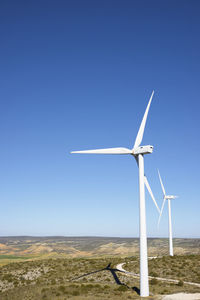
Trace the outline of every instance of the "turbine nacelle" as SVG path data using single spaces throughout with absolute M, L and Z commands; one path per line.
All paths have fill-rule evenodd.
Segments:
M 177 198 L 179 196 L 169 195 L 165 195 L 164 198 L 169 200 Z
M 149 145 L 145 145 L 147 146 L 140 146 L 136 148 L 134 148 L 132 149 L 132 153 L 135 157 L 135 155 L 144 154 L 142 155 L 146 154 L 149 154 L 153 152 L 153 146 Z

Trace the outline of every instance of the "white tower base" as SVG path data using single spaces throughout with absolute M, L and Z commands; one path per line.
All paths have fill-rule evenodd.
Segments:
M 168 210 L 169 226 L 169 252 L 170 256 L 173 256 L 173 248 L 172 233 L 172 229 L 171 214 L 171 206 L 170 199 L 168 199 Z
M 148 272 L 148 265 L 147 246 L 146 225 L 145 201 L 144 177 L 144 159 L 142 154 L 138 154 L 139 172 L 139 184 L 140 204 L 140 296 L 143 297 L 148 297 L 149 295 L 149 291 Z

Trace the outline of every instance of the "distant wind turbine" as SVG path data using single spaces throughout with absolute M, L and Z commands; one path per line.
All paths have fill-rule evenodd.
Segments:
M 156 207 L 160 214 L 160 210 L 153 195 L 152 191 L 148 182 L 147 178 L 144 173 L 144 160 L 143 155 L 153 153 L 153 146 L 148 145 L 146 146 L 140 146 L 142 141 L 146 122 L 148 113 L 154 92 L 153 90 L 150 98 L 145 112 L 135 141 L 134 147 L 131 149 L 119 147 L 117 148 L 111 148 L 91 150 L 77 151 L 73 151 L 70 153 L 99 154 L 128 154 L 134 156 L 135 159 L 139 168 L 139 184 L 140 206 L 140 296 L 145 297 L 149 296 L 148 270 L 147 244 L 146 227 L 145 199 L 145 195 L 144 184 L 145 184 Z
M 166 195 L 165 189 L 161 178 L 159 170 L 158 171 L 159 178 L 160 180 L 161 186 L 163 193 L 163 201 L 162 205 L 158 222 L 158 226 L 160 223 L 160 221 L 163 210 L 165 203 L 166 200 L 168 200 L 168 214 L 169 232 L 169 252 L 170 256 L 173 256 L 173 248 L 172 231 L 171 213 L 171 200 L 176 198 L 179 196 L 170 195 Z

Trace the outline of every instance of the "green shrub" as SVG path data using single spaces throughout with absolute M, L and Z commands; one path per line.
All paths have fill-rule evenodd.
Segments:
M 105 281 L 110 282 L 112 280 L 110 278 L 106 278 Z
M 154 278 L 150 281 L 151 285 L 155 285 L 158 284 L 158 280 L 155 278 Z
M 60 285 L 58 289 L 60 290 L 58 291 L 64 292 L 65 290 L 65 286 L 61 285 L 61 287 Z
M 73 291 L 72 294 L 74 296 L 79 296 L 80 294 L 80 292 L 78 291 Z
M 181 280 L 180 280 L 177 285 L 182 287 L 184 284 L 185 283 Z
M 154 277 L 158 277 L 158 273 L 157 273 L 153 271 L 151 273 L 150 271 L 150 276 Z
M 14 278 L 13 277 L 11 274 L 5 274 L 2 279 L 3 280 L 5 280 L 9 282 L 12 282 Z
M 121 285 L 115 290 L 120 291 L 127 291 L 127 287 L 123 285 Z
M 104 285 L 104 289 L 109 289 L 111 287 L 108 285 Z

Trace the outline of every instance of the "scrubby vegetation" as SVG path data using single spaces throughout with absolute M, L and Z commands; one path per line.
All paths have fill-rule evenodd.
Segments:
M 139 299 L 139 278 L 134 278 L 116 270 L 116 265 L 121 262 L 126 261 L 124 268 L 133 272 L 139 273 L 139 269 L 138 258 L 125 258 L 118 257 L 113 258 L 106 257 L 91 259 L 84 258 L 64 259 L 47 259 L 13 263 L 0 267 L 0 299 L 3 300 L 35 300 L 44 300 L 85 299 L 91 300 L 98 299 Z M 198 292 L 200 289 L 194 286 L 185 285 L 184 281 L 194 281 L 199 282 L 199 256 L 195 255 L 189 255 L 187 256 L 182 256 L 155 258 L 149 261 L 149 272 L 152 277 L 162 277 L 178 279 L 178 283 L 172 283 L 162 282 L 154 278 L 150 279 L 150 290 L 152 295 L 165 294 L 182 291 L 193 292 Z M 156 299 L 154 295 L 148 299 Z
M 116 258 L 102 258 L 100 259 L 50 259 L 34 261 L 9 264 L 0 268 L 0 282 L 1 292 L 0 299 L 12 300 L 23 299 L 38 299 L 36 300 L 45 299 L 97 299 L 95 298 L 104 299 L 112 298 L 115 299 L 137 299 L 137 293 L 125 284 L 129 279 L 125 276 L 120 279 L 114 266 L 120 261 Z
M 170 256 L 165 256 L 151 259 L 148 264 L 149 266 L 149 275 L 153 277 L 160 277 L 164 278 L 175 279 L 179 281 L 190 281 L 196 283 L 200 283 L 200 255 L 180 255 L 178 256 L 176 255 L 172 257 Z M 134 258 L 123 267 L 127 270 L 131 271 L 135 273 L 139 273 L 139 259 Z

